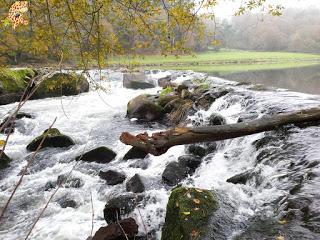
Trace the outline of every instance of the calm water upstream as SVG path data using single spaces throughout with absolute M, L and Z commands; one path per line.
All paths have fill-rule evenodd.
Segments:
M 221 75 L 212 73 L 212 75 L 223 77 L 223 78 L 240 82 L 260 84 L 269 87 L 289 89 L 289 90 L 307 93 L 316 94 L 320 94 L 320 65 L 315 65 L 315 66 L 295 68 L 290 69 L 272 70 L 251 71 L 238 73 L 229 74 L 225 74 Z
M 162 183 L 161 177 L 166 165 L 185 153 L 185 146 L 172 147 L 166 154 L 158 157 L 148 155 L 145 159 L 123 161 L 122 158 L 129 148 L 119 141 L 120 132 L 127 131 L 137 133 L 144 131 L 156 131 L 166 128 L 158 124 L 139 125 L 126 119 L 126 104 L 132 98 L 143 93 L 154 93 L 160 90 L 159 86 L 148 90 L 130 90 L 122 87 L 122 72 L 103 71 L 102 73 L 109 81 L 102 84 L 110 90 L 106 93 L 93 88 L 88 92 L 75 97 L 52 98 L 30 101 L 22 110 L 33 115 L 33 119 L 21 119 L 16 130 L 10 139 L 7 154 L 14 160 L 9 168 L 0 173 L 0 208 L 4 205 L 19 178 L 19 174 L 30 154 L 26 149 L 27 144 L 46 129 L 52 122 L 54 118 L 59 117 L 55 127 L 73 138 L 77 145 L 66 149 L 43 149 L 39 154 L 13 199 L 4 221 L 0 225 L 0 240 L 17 240 L 24 239 L 34 220 L 54 190 L 45 188 L 49 181 L 56 181 L 59 175 L 66 174 L 74 167 L 71 178 L 79 178 L 82 184 L 79 188 L 62 187 L 49 205 L 45 213 L 36 226 L 30 239 L 35 240 L 86 240 L 91 231 L 92 203 L 94 210 L 94 231 L 106 225 L 103 215 L 103 208 L 107 201 L 126 192 L 125 183 L 115 186 L 108 186 L 98 175 L 100 170 L 113 169 L 123 171 L 129 180 L 136 173 L 141 175 L 146 188 L 141 205 L 129 215 L 135 218 L 140 226 L 140 234 L 144 233 L 141 217 L 148 231 L 156 233 L 151 240 L 160 239 L 161 227 L 164 223 L 166 206 L 171 189 Z M 215 190 L 219 199 L 220 207 L 218 211 L 210 220 L 207 239 L 224 240 L 231 239 L 252 240 L 273 239 L 283 236 L 288 240 L 315 240 L 320 238 L 320 126 L 302 128 L 289 126 L 267 133 L 262 133 L 236 139 L 220 142 L 216 151 L 206 156 L 195 173 L 181 183 L 185 185 Z M 195 79 L 206 79 L 212 84 L 232 89 L 228 94 L 216 100 L 208 111 L 200 111 L 190 118 L 200 123 L 204 123 L 212 113 L 219 113 L 226 118 L 227 123 L 235 123 L 241 118 L 245 120 L 257 118 L 267 114 L 312 107 L 320 105 L 320 96 L 288 91 L 253 91 L 246 85 L 238 85 L 234 82 L 189 71 L 185 72 L 168 71 L 148 75 L 154 80 L 167 75 L 172 75 L 176 82 Z M 265 76 L 261 83 L 269 82 L 273 87 L 290 87 L 271 76 L 286 76 L 284 81 L 289 84 L 289 76 L 294 77 L 290 88 L 307 92 L 319 93 L 320 79 L 310 75 L 318 68 L 289 70 L 290 74 L 275 73 Z M 74 158 L 83 152 L 101 146 L 108 146 L 118 153 L 117 158 L 109 164 L 76 162 Z M 231 177 L 247 171 L 245 184 L 235 184 L 225 181 Z M 77 204 L 76 208 L 62 208 L 58 202 L 65 198 L 74 200 Z M 0 106 L 0 114 L 1 120 L 15 104 Z M 98 81 L 98 71 L 91 71 L 92 76 Z

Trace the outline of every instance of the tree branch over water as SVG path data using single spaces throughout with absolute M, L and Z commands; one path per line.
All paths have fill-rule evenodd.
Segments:
M 189 127 L 176 128 L 165 131 L 154 133 L 150 136 L 146 133 L 142 133 L 135 136 L 127 132 L 122 133 L 120 140 L 124 143 L 140 149 L 156 156 L 162 155 L 170 148 L 177 145 L 182 145 L 203 142 L 218 141 L 236 138 L 263 132 L 275 130 L 283 126 L 293 124 L 302 124 L 307 123 L 310 125 L 319 125 L 320 121 L 320 108 L 312 108 L 303 110 L 267 116 L 249 122 L 232 124 L 215 126 Z

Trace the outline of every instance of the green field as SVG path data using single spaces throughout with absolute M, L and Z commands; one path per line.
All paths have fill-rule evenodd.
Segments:
M 260 70 L 265 70 L 302 67 L 316 64 L 320 64 L 320 55 L 315 54 L 280 52 L 261 52 L 239 51 L 223 51 L 215 52 L 211 51 L 197 54 L 192 56 L 191 55 L 178 57 L 172 56 L 149 55 L 147 56 L 125 56 L 115 57 L 110 60 L 109 64 L 114 66 L 139 67 L 149 69 L 166 69 L 187 70 L 191 70 L 205 72 L 222 72 L 220 73 Z

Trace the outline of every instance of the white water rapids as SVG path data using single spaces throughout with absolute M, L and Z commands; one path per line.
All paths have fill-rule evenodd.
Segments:
M 101 72 L 109 81 L 100 83 L 98 71 L 91 71 L 91 75 L 103 86 L 108 88 L 109 92 L 93 89 L 79 96 L 55 98 L 29 101 L 21 110 L 34 115 L 32 119 L 22 118 L 19 122 L 19 126 L 10 138 L 6 152 L 13 160 L 10 167 L 0 173 L 0 207 L 5 204 L 19 178 L 20 171 L 26 164 L 26 157 L 31 154 L 26 150 L 26 145 L 50 126 L 56 116 L 57 120 L 54 126 L 74 140 L 76 145 L 67 149 L 45 149 L 41 151 L 18 189 L 0 226 L 0 240 L 17 240 L 24 239 L 36 218 L 55 189 L 44 191 L 47 181 L 56 181 L 59 175 L 68 173 L 73 169 L 71 177 L 80 178 L 84 185 L 79 188 L 61 188 L 51 202 L 30 236 L 34 240 L 85 240 L 91 234 L 92 206 L 94 211 L 94 226 L 93 233 L 106 224 L 102 214 L 104 206 L 111 197 L 125 191 L 125 183 L 110 187 L 97 175 L 101 169 L 113 169 L 123 171 L 129 180 L 136 173 L 142 176 L 146 188 L 145 195 L 146 202 L 130 215 L 139 223 L 140 234 L 146 233 L 142 222 L 144 222 L 148 231 L 156 231 L 156 238 L 160 239 L 161 227 L 164 222 L 166 205 L 171 190 L 161 182 L 161 176 L 167 163 L 174 161 L 186 151 L 184 146 L 173 147 L 165 154 L 158 157 L 148 156 L 146 161 L 148 168 L 128 167 L 133 161 L 122 161 L 122 157 L 130 148 L 119 141 L 120 134 L 125 131 L 133 133 L 162 130 L 158 124 L 140 125 L 126 119 L 126 106 L 129 100 L 142 93 L 156 93 L 160 88 L 145 90 L 130 90 L 122 87 L 122 73 L 109 71 Z M 230 216 L 235 227 L 231 229 L 226 227 L 219 230 L 227 233 L 220 239 L 230 239 L 244 228 L 246 222 L 261 211 L 265 209 L 265 215 L 272 215 L 272 210 L 268 208 L 269 204 L 289 192 L 287 186 L 292 184 L 290 180 L 279 179 L 290 171 L 287 167 L 291 160 L 306 159 L 311 162 L 320 159 L 319 141 L 319 128 L 314 127 L 292 133 L 288 140 L 290 144 L 307 145 L 300 149 L 294 146 L 296 153 L 289 155 L 282 161 L 267 162 L 268 158 L 257 163 L 256 159 L 260 152 L 251 143 L 263 137 L 264 133 L 227 141 L 220 143 L 217 151 L 207 156 L 195 173 L 183 182 L 183 184 L 207 189 L 215 189 L 219 195 L 224 197 L 233 210 Z M 265 91 L 257 92 L 246 89 L 247 86 L 237 86 L 233 83 L 212 77 L 206 77 L 210 83 L 233 88 L 234 92 L 216 100 L 208 111 L 200 111 L 192 118 L 197 119 L 201 118 L 205 119 L 213 113 L 218 112 L 226 118 L 228 123 L 237 122 L 238 118 L 250 112 L 255 112 L 260 116 L 273 110 L 290 110 L 317 106 L 320 102 L 318 96 L 295 93 L 287 91 Z M 106 165 L 93 163 L 76 162 L 75 157 L 98 146 L 106 146 L 117 152 L 117 159 Z M 228 178 L 252 168 L 260 171 L 260 184 L 250 182 L 245 185 L 226 183 Z M 191 72 L 162 72 L 149 75 L 154 80 L 168 74 L 174 74 L 177 81 L 192 79 L 205 78 L 205 74 L 198 74 Z M 77 208 L 61 208 L 57 201 L 66 197 L 77 201 Z M 316 196 L 309 195 L 320 185 L 315 182 L 301 192 L 317 200 Z M 5 116 L 16 104 L 0 106 L 0 116 Z M 271 151 L 277 148 L 280 153 L 284 148 L 280 145 L 267 147 Z M 320 212 L 318 205 L 313 208 Z

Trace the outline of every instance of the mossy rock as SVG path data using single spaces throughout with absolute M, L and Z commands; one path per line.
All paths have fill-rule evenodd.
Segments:
M 162 240 L 182 240 L 201 239 L 205 234 L 207 229 L 207 225 L 209 218 L 218 208 L 218 203 L 214 194 L 210 191 L 201 189 L 191 188 L 187 188 L 179 186 L 173 189 L 168 202 L 165 222 L 164 226 L 162 230 Z
M 163 108 L 159 105 L 158 105 L 156 101 L 155 96 L 147 95 L 148 94 L 144 94 L 138 96 L 130 101 L 129 102 L 127 106 L 127 116 L 130 118 L 137 118 L 138 120 L 151 121 L 158 120 L 162 118 L 163 116 Z
M 51 128 L 53 129 L 48 129 L 43 132 L 43 134 L 36 138 L 30 143 L 28 144 L 27 149 L 27 150 L 32 151 L 36 151 L 42 140 L 45 136 L 47 136 L 46 137 L 40 149 L 48 147 L 59 148 L 68 147 L 74 145 L 75 145 L 74 141 L 69 137 L 65 135 L 61 134 L 59 130 L 55 128 Z
M 53 76 L 46 79 L 42 82 L 36 91 L 32 99 L 39 99 L 51 97 L 70 96 L 79 94 L 85 92 L 89 92 L 89 84 L 86 78 L 82 75 L 77 74 L 73 73 L 55 73 Z
M 13 70 L 6 68 L 0 68 L 0 83 L 1 81 L 0 89 L 0 93 L 2 91 L 6 93 L 15 93 L 19 92 L 24 91 L 24 90 L 28 83 L 28 81 L 36 75 L 36 72 L 32 69 L 28 68 L 22 69 Z
M 16 69 L 0 68 L 0 105 L 8 104 L 14 102 L 19 101 L 24 91 L 27 86 L 29 81 L 36 75 L 36 72 L 32 69 L 28 68 L 22 69 Z
M 3 154 L 1 149 L 0 151 L 0 155 L 2 152 L 2 155 L 0 159 L 0 170 L 3 169 L 4 169 L 10 166 L 11 159 L 4 153 Z

